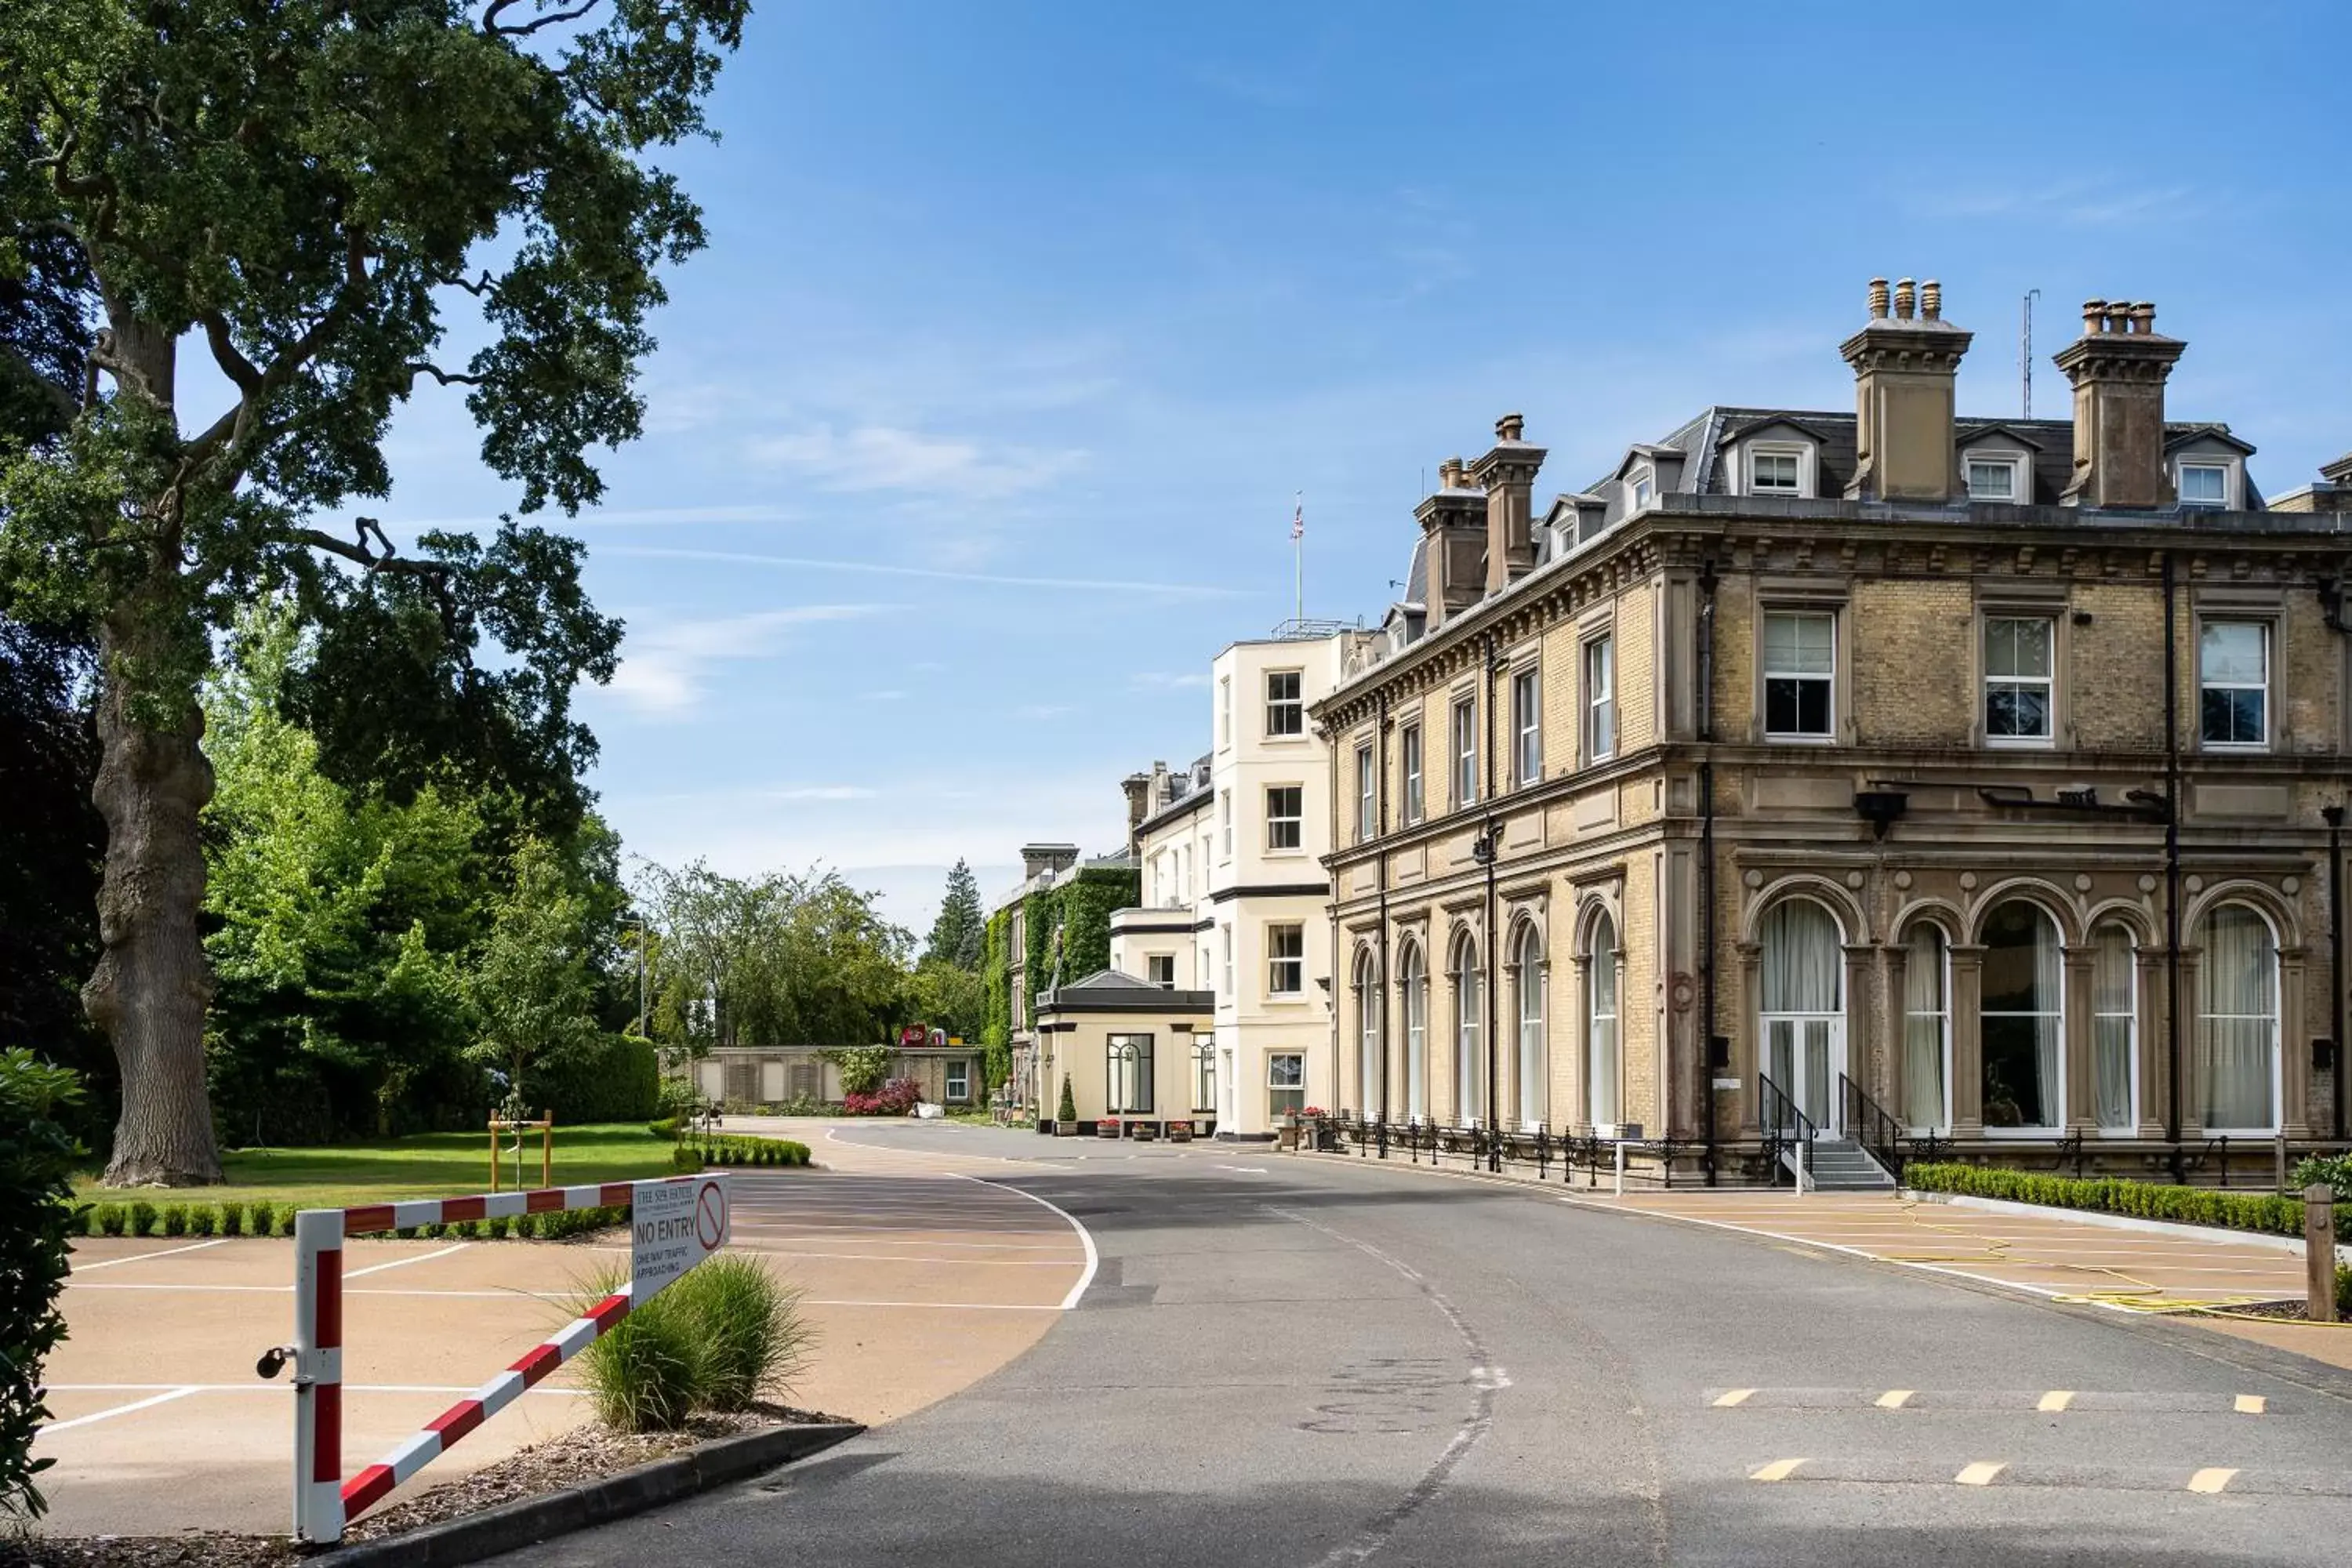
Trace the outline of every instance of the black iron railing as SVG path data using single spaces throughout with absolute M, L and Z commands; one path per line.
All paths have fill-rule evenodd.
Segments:
M 1906 1137 L 1901 1124 L 1842 1070 L 1838 1075 L 1843 1128 L 1895 1182 L 1901 1183 L 1906 1157 Z
M 1804 1150 L 1819 1137 L 1819 1126 L 1769 1075 L 1759 1072 L 1759 1124 L 1764 1137 L 1767 1173 L 1772 1184 L 1778 1185 L 1783 1156 L 1792 1148 L 1798 1151 L 1797 1163 L 1801 1170 Z

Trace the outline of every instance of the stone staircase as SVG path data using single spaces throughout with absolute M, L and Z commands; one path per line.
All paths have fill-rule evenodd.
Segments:
M 1812 1190 L 1822 1192 L 1884 1193 L 1895 1191 L 1895 1183 L 1885 1169 L 1853 1140 L 1822 1135 L 1812 1142 L 1807 1165 Z M 1794 1168 L 1797 1153 L 1792 1150 L 1783 1154 L 1784 1163 Z

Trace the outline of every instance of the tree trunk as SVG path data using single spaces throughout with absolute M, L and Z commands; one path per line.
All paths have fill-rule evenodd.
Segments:
M 203 725 L 191 676 L 169 654 L 169 620 L 184 613 L 168 592 L 133 595 L 105 620 L 100 641 L 102 689 L 97 717 L 102 754 L 92 796 L 110 830 L 98 910 L 102 957 L 82 994 L 86 1012 L 111 1040 L 121 1071 L 121 1110 L 105 1181 L 108 1185 L 189 1185 L 223 1180 L 207 1091 L 203 1030 L 212 984 L 198 925 L 206 879 L 198 816 L 214 792 L 214 774 L 200 745 Z

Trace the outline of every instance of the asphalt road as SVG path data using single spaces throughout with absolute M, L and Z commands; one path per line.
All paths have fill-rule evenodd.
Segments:
M 914 1124 L 856 1133 L 865 1141 L 1057 1161 L 994 1177 L 1062 1206 L 1093 1233 L 1101 1268 L 1084 1299 L 1028 1353 L 969 1391 L 809 1462 L 661 1512 L 533 1548 L 507 1561 L 551 1565 L 748 1562 L 938 1568 L 996 1564 L 2342 1564 L 2352 1557 L 2352 1377 L 2179 1325 L 2059 1307 L 1738 1235 L 1576 1208 L 1538 1192 L 1217 1147 L 1127 1149 Z

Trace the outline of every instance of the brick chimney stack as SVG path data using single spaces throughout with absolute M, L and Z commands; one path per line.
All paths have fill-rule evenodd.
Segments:
M 1426 631 L 1433 632 L 1449 617 L 1476 603 L 1485 588 L 1486 496 L 1472 484 L 1461 458 L 1452 456 L 1439 465 L 1440 487 L 1414 510 L 1424 538 Z
M 1131 851 L 1140 843 L 1137 828 L 1153 808 L 1154 773 L 1139 772 L 1121 780 L 1127 805 L 1128 840 Z M 1155 763 L 1154 770 L 1164 776 L 1165 763 Z
M 1958 364 L 1972 342 L 1972 334 L 1943 320 L 1940 284 L 1932 279 L 1916 287 L 1909 278 L 1895 283 L 1892 318 L 1887 280 L 1878 277 L 1868 283 L 1870 321 L 1840 347 L 1857 378 L 1857 463 L 1845 494 L 1851 500 L 1947 503 L 1963 493 L 1955 446 L 1955 380 Z
M 1537 560 L 1532 531 L 1531 489 L 1547 450 L 1524 441 L 1524 417 L 1514 412 L 1502 416 L 1496 424 L 1496 445 L 1471 467 L 1470 479 L 1486 491 L 1486 553 L 1484 592 L 1495 594 L 1533 568 Z
M 2171 370 L 2185 349 L 2185 342 L 2155 332 L 2153 303 L 2095 299 L 2084 302 L 2084 335 L 2053 357 L 2074 386 L 2074 470 L 2061 503 L 2090 507 L 2153 510 L 2170 506 L 2178 497 L 2165 460 L 2164 389 Z

